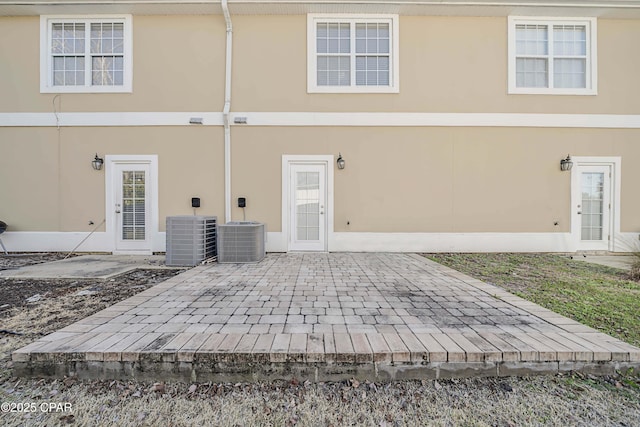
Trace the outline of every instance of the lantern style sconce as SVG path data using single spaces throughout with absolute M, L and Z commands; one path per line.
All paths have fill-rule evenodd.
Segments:
M 560 163 L 560 167 L 561 171 L 568 171 L 572 169 L 573 163 L 570 156 L 568 154 L 566 158 L 561 160 Z
M 345 161 L 342 157 L 340 152 L 336 162 L 337 164 L 338 169 L 342 169 L 341 170 L 345 168 Z
M 102 169 L 104 161 L 102 158 L 98 157 L 97 153 L 96 152 L 95 158 L 91 162 L 93 169 L 98 171 Z

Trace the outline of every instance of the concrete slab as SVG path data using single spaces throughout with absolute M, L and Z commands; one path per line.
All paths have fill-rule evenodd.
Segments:
M 617 369 L 640 368 L 640 349 L 620 341 L 498 288 L 414 254 L 354 253 L 270 254 L 257 264 L 215 264 L 196 267 L 65 328 L 13 353 L 15 374 L 53 376 L 76 375 L 87 378 L 143 378 L 149 380 L 172 379 L 186 381 L 246 381 L 296 378 L 300 380 L 325 381 L 355 378 L 377 380 L 503 375 L 551 374 L 572 369 L 606 373 Z
M 632 265 L 639 258 L 634 255 L 586 255 L 578 254 L 573 256 L 573 261 L 580 261 L 626 270 L 630 270 Z
M 83 255 L 61 260 L 0 271 L 0 277 L 7 278 L 40 279 L 80 279 L 84 278 L 99 279 L 107 279 L 137 269 L 158 269 L 165 268 L 165 257 L 160 255 L 145 256 L 141 255 Z

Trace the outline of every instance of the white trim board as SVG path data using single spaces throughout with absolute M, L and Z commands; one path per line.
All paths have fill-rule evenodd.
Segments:
M 545 252 L 572 253 L 577 250 L 575 240 L 569 232 L 558 233 L 484 233 L 480 232 L 472 233 L 383 233 L 361 232 L 330 232 L 328 244 L 330 252 Z M 639 233 L 634 233 L 625 232 L 616 234 L 614 252 L 628 252 L 635 250 L 633 244 L 638 241 Z M 268 252 L 287 252 L 287 240 L 286 233 L 278 232 L 268 232 L 266 246 Z
M 575 252 L 575 246 L 570 233 L 377 233 L 342 232 L 329 234 L 329 251 L 334 252 L 511 252 Z M 0 236 L 9 252 L 39 252 L 56 251 L 65 252 L 70 251 L 86 237 L 90 232 L 45 232 L 7 231 Z M 113 237 L 105 232 L 95 232 L 78 248 L 76 252 L 112 252 Z M 640 244 L 639 233 L 623 232 L 616 235 L 614 252 L 630 252 L 637 251 Z M 287 252 L 286 232 L 267 232 L 266 252 Z M 166 248 L 166 232 L 155 232 L 153 252 L 164 252 Z
M 77 231 L 71 232 L 37 232 L 15 231 L 17 232 L 6 231 L 1 237 L 6 247 L 9 252 L 68 252 L 74 249 L 83 239 L 88 238 L 76 250 L 76 252 L 112 252 L 114 249 L 114 241 L 112 232 L 95 232 L 89 236 L 90 231 L 82 232 Z M 166 232 L 154 232 L 152 238 L 153 245 L 152 248 L 153 252 L 164 252 L 166 247 Z
M 189 124 L 190 118 L 202 118 L 202 125 L 207 126 L 223 126 L 222 113 L 212 112 L 102 112 L 80 113 L 61 113 L 0 113 L 0 127 L 57 127 L 116 126 L 202 126 L 199 124 Z
M 330 251 L 400 252 L 574 252 L 570 233 L 435 233 L 334 233 Z
M 425 127 L 520 127 L 640 129 L 640 115 L 590 114 L 540 114 L 518 113 L 413 113 L 391 112 L 338 112 L 326 113 L 304 112 L 231 112 L 230 126 L 344 126 Z M 0 127 L 43 127 L 160 126 L 223 126 L 223 114 L 218 112 L 111 112 L 91 113 L 0 113 Z M 246 117 L 246 124 L 233 124 L 235 117 Z M 189 123 L 190 118 L 203 118 L 202 125 Z
M 417 113 L 385 112 L 349 113 L 340 112 L 330 113 L 293 112 L 262 112 L 242 113 L 232 113 L 232 117 L 247 117 L 247 123 L 240 126 L 364 126 L 401 127 L 542 127 L 565 128 L 640 128 L 640 115 L 584 114 L 540 114 L 518 113 Z

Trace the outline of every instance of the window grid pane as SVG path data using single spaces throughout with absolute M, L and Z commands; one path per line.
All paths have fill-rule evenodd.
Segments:
M 389 85 L 389 58 L 385 56 L 356 56 L 356 85 L 370 85 L 374 86 L 383 85 Z
M 52 46 L 51 46 L 53 54 L 69 54 L 73 55 L 78 54 L 84 54 L 85 50 L 85 27 L 84 23 L 57 23 L 52 25 Z
M 390 86 L 390 24 L 383 22 L 360 22 L 354 21 L 350 23 L 343 23 L 321 22 L 316 24 L 316 82 L 318 86 Z M 354 51 L 350 50 L 353 41 Z M 356 80 L 352 81 L 352 73 Z
M 515 85 L 519 88 L 547 88 L 570 89 L 587 89 L 587 68 L 588 64 L 587 49 L 587 25 L 557 24 L 527 24 L 515 24 L 515 66 Z
M 296 172 L 296 194 L 295 198 L 296 208 L 296 240 L 311 241 L 315 241 L 319 240 L 320 232 L 320 225 L 319 221 L 320 209 L 320 204 L 319 193 L 320 189 L 319 172 Z
M 561 88 L 586 88 L 586 27 L 574 25 L 555 25 L 554 30 L 554 87 Z
M 85 23 L 54 23 L 51 27 L 51 31 L 52 73 L 54 86 L 76 86 L 85 84 L 85 60 L 84 56 L 85 50 Z
M 579 26 L 573 25 L 556 25 L 553 30 L 554 34 L 554 56 L 586 56 L 586 27 L 583 25 Z
M 529 56 L 534 55 L 548 55 L 548 29 L 547 25 L 516 25 L 516 54 Z
M 554 60 L 554 87 L 561 88 L 586 88 L 586 59 L 567 59 L 563 58 Z
M 116 53 L 124 54 L 124 29 L 122 23 L 91 23 L 91 53 L 95 54 Z
M 549 83 L 548 79 L 549 71 L 548 47 L 549 43 L 548 26 L 544 25 L 522 24 L 516 26 L 516 87 L 543 88 L 549 87 Z
M 72 86 L 77 85 L 85 85 L 84 68 L 84 57 L 80 56 L 54 56 L 52 69 L 53 73 L 53 84 L 56 85 Z
M 122 171 L 122 240 L 145 240 L 145 171 Z
M 548 73 L 548 59 L 526 58 L 516 58 L 516 81 L 518 87 L 548 87 L 548 83 L 547 79 Z
M 339 53 L 346 54 L 350 53 L 350 23 L 317 23 L 317 53 L 330 53 L 334 54 Z
M 604 174 L 599 172 L 582 172 L 582 211 L 581 236 L 582 240 L 602 240 L 603 236 L 604 202 Z
M 389 53 L 389 24 L 383 23 L 356 23 L 356 54 L 368 54 Z
M 94 56 L 92 59 L 92 85 L 122 85 L 124 72 L 123 67 L 123 58 L 118 56 Z
M 124 63 L 124 37 L 123 24 L 119 23 L 91 23 L 91 30 L 92 78 L 92 85 L 105 85 L 110 86 L 123 84 L 124 76 L 124 71 L 123 67 Z
M 124 22 L 95 22 L 85 21 L 83 22 L 55 22 L 51 24 L 51 62 L 52 84 L 56 86 L 124 86 Z M 85 75 L 87 70 L 91 70 L 89 75 Z
M 318 56 L 317 75 L 317 81 L 319 86 L 350 86 L 351 65 L 349 56 Z

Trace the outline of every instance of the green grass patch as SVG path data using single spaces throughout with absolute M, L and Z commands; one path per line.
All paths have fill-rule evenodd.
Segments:
M 519 296 L 636 346 L 640 346 L 640 283 L 628 280 L 628 273 L 622 270 L 572 260 L 567 257 L 550 254 L 523 254 L 500 253 L 496 254 L 425 254 L 428 258 L 491 284 L 499 286 Z

